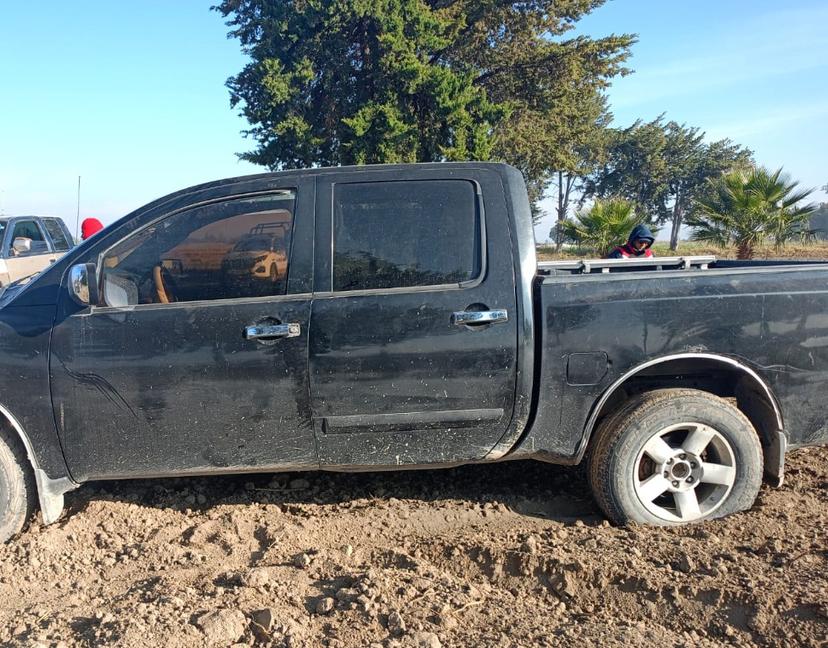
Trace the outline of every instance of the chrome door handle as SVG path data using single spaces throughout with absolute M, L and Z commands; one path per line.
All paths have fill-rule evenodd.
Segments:
M 499 323 L 508 321 L 508 311 L 504 309 L 502 310 L 478 311 L 464 311 L 454 312 L 452 316 L 452 323 L 456 325 L 472 325 L 494 323 Z
M 244 335 L 246 339 L 292 338 L 300 335 L 300 323 L 289 323 L 287 324 L 273 324 L 253 325 L 245 327 Z

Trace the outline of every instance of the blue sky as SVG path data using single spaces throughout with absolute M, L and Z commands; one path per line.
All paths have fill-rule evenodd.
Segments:
M 95 216 L 107 223 L 161 195 L 203 181 L 261 171 L 260 167 L 237 161 L 234 154 L 252 147 L 239 133 L 247 124 L 232 111 L 224 81 L 245 64 L 237 42 L 226 38 L 227 29 L 218 13 L 209 11 L 210 2 L 145 0 L 139 3 L 101 1 L 20 3 L 3 0 L 0 24 L 0 210 L 7 214 L 37 213 L 60 216 L 75 225 L 77 177 L 81 176 L 81 217 Z M 616 125 L 626 126 L 637 118 L 651 119 L 663 112 L 670 119 L 701 127 L 712 138 L 729 137 L 753 149 L 759 162 L 772 167 L 783 166 L 805 186 L 820 187 L 828 182 L 828 3 L 802 0 L 783 3 L 760 0 L 673 2 L 613 0 L 582 21 L 577 31 L 595 36 L 629 31 L 640 35 L 630 64 L 637 72 L 615 82 L 609 94 Z M 549 221 L 537 228 L 540 239 L 547 236 Z M 821 190 L 816 200 L 827 200 Z

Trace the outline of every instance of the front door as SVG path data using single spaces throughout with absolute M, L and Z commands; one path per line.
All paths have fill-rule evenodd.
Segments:
M 310 355 L 312 407 L 322 466 L 389 466 L 467 461 L 483 458 L 502 436 L 512 416 L 516 377 L 516 298 L 507 213 L 499 178 L 493 171 L 471 170 L 460 176 L 431 170 L 412 170 L 405 179 L 379 171 L 318 179 L 317 249 L 331 252 L 316 257 L 316 286 L 311 320 Z
M 71 474 L 78 480 L 101 478 L 310 467 L 318 466 L 310 418 L 307 347 L 311 299 L 308 289 L 296 294 L 287 257 L 277 260 L 269 252 L 275 236 L 281 237 L 280 249 L 289 251 L 298 229 L 312 226 L 312 205 L 301 210 L 306 190 L 293 187 L 260 195 L 224 200 L 183 210 L 153 221 L 114 242 L 115 232 L 100 243 L 101 304 L 69 313 L 54 329 L 50 358 L 55 414 Z

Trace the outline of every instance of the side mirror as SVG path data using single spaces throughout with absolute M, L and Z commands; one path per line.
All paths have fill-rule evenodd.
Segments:
M 13 242 L 12 248 L 17 255 L 23 254 L 27 253 L 31 251 L 32 244 L 32 240 L 30 238 L 22 237 L 16 237 Z
M 96 265 L 91 263 L 73 265 L 69 272 L 68 290 L 71 298 L 77 303 L 82 306 L 97 305 L 99 300 L 96 272 Z

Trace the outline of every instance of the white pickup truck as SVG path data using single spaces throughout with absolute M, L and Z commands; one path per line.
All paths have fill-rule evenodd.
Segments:
M 23 216 L 17 217 L 0 218 L 0 287 L 40 272 L 73 246 L 73 239 L 64 222 L 56 217 Z

